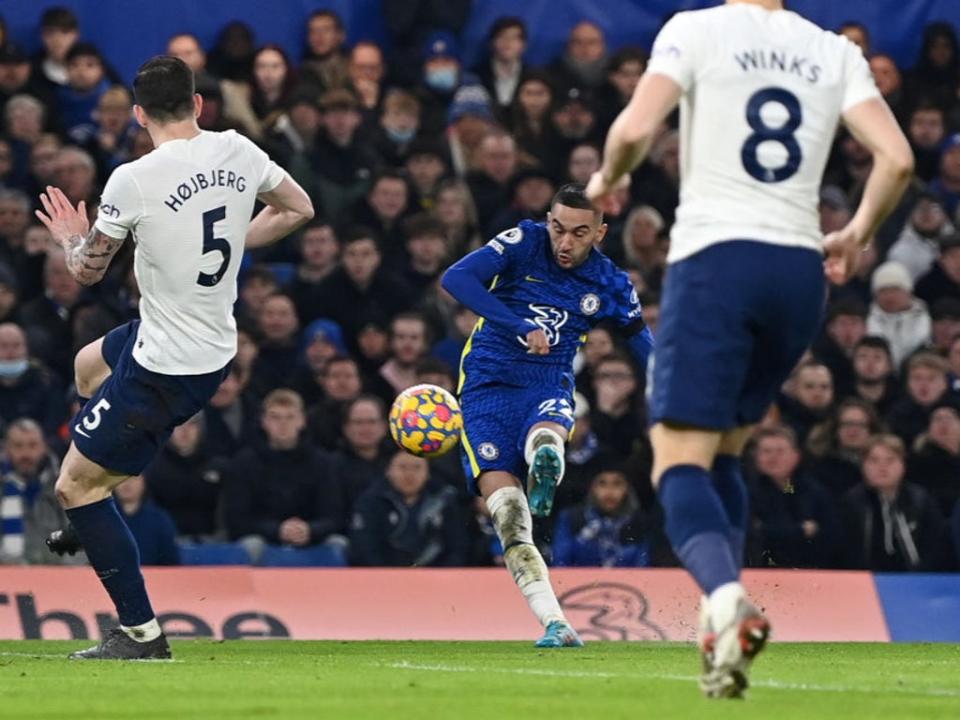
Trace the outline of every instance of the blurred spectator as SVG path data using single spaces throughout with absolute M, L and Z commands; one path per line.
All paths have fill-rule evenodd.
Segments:
M 66 146 L 59 151 L 54 162 L 54 184 L 62 190 L 70 202 L 75 205 L 82 200 L 87 202 L 89 207 L 94 205 L 98 191 L 96 183 L 96 165 L 92 157 L 85 151 L 76 147 Z
M 362 374 L 366 378 L 365 383 L 369 381 L 369 377 L 376 377 L 379 369 L 389 357 L 389 334 L 385 323 L 372 318 L 361 326 L 356 335 L 357 355 Z
M 947 297 L 960 299 L 960 235 L 955 233 L 951 235 L 939 238 L 939 257 L 927 273 L 921 277 L 917 284 L 917 296 L 931 305 L 939 299 Z
M 599 125 L 605 132 L 631 99 L 647 66 L 648 56 L 641 48 L 628 46 L 618 50 L 610 56 L 606 69 L 606 83 L 600 87 L 597 98 L 599 106 L 598 117 Z
M 404 269 L 403 279 L 419 299 L 437 280 L 450 261 L 450 255 L 443 225 L 426 213 L 410 216 L 404 223 L 404 234 L 406 238 L 406 249 L 409 260 Z
M 341 330 L 335 322 L 327 319 L 317 319 L 307 325 L 302 334 L 302 355 L 299 364 L 288 383 L 302 398 L 306 407 L 310 408 L 324 399 L 323 379 L 326 366 L 329 361 L 346 353 L 346 349 Z
M 948 219 L 942 206 L 935 196 L 924 192 L 917 197 L 908 221 L 888 254 L 888 260 L 899 262 L 907 268 L 914 283 L 929 271 L 940 255 L 940 240 L 954 232 L 954 228 Z
M 59 463 L 56 457 L 47 447 L 42 429 L 32 419 L 20 418 L 10 423 L 6 430 L 2 455 L 0 459 L 0 496 L 3 500 L 0 517 L 0 564 L 76 564 L 83 561 L 83 557 L 63 557 L 50 553 L 45 546 L 45 539 L 52 532 L 66 526 L 67 520 L 56 496 L 55 485 L 59 472 Z
M 15 276 L 8 266 L 0 263 L 0 324 L 12 322 L 15 318 L 18 301 L 18 285 Z
M 555 90 L 552 85 L 552 79 L 545 71 L 530 70 L 521 78 L 511 106 L 507 124 L 518 145 L 524 160 L 550 168 L 556 167 L 560 161 L 555 152 L 560 142 L 559 134 L 552 122 L 552 110 L 555 97 Z
M 387 165 L 394 167 L 401 166 L 412 142 L 418 133 L 420 126 L 421 108 L 418 100 L 411 94 L 403 90 L 395 89 L 388 92 L 383 101 L 382 112 L 379 119 L 374 140 L 378 153 Z
M 936 177 L 939 171 L 941 155 L 946 132 L 945 114 L 943 108 L 927 100 L 922 100 L 911 109 L 906 127 L 907 133 L 915 158 L 915 174 L 922 180 L 928 183 Z
M 348 69 L 350 86 L 357 95 L 364 110 L 374 116 L 378 113 L 384 94 L 383 82 L 385 73 L 385 68 L 382 50 L 377 44 L 367 41 L 361 41 L 354 46 L 350 54 Z
M 609 468 L 612 464 L 610 450 L 602 444 L 593 429 L 590 416 L 591 408 L 589 401 L 581 392 L 574 392 L 574 410 L 575 428 L 566 446 L 566 468 L 563 482 L 557 489 L 554 505 L 555 512 L 583 502 L 588 496 L 592 480 L 605 468 Z
M 512 105 L 520 82 L 526 69 L 523 56 L 526 51 L 528 39 L 526 26 L 522 18 L 514 16 L 504 16 L 496 19 L 488 34 L 488 58 L 476 68 L 475 72 L 494 101 L 497 115 L 502 122 L 506 122 L 509 110 Z
M 476 208 L 478 218 L 491 218 L 498 210 L 509 202 L 509 184 L 517 169 L 517 150 L 514 138 L 502 131 L 494 130 L 486 135 L 478 147 L 477 169 L 470 171 L 466 177 Z
M 960 81 L 960 59 L 958 59 L 958 43 L 955 30 L 949 22 L 931 22 L 925 28 L 921 51 L 918 60 L 909 76 L 907 85 L 914 97 L 929 97 L 944 108 L 952 106 L 956 101 L 956 90 Z
M 960 205 L 960 133 L 949 136 L 945 141 L 941 150 L 939 169 L 939 175 L 929 183 L 929 190 L 941 200 L 950 217 L 956 217 L 957 210 Z
M 657 539 L 651 517 L 641 509 L 623 471 L 617 470 L 605 470 L 598 473 L 591 482 L 589 494 L 584 503 L 559 512 L 554 530 L 553 545 L 553 565 L 557 567 L 646 567 L 652 565 Z
M 926 429 L 932 410 L 948 391 L 947 374 L 948 368 L 947 361 L 938 355 L 928 352 L 920 352 L 909 359 L 906 370 L 906 395 L 891 411 L 888 417 L 890 429 L 903 440 L 907 446 L 911 446 L 917 436 Z
M 960 412 L 954 404 L 946 402 L 940 402 L 931 413 L 927 430 L 917 438 L 908 461 L 907 476 L 930 493 L 939 504 L 944 517 L 947 517 L 960 499 Z
M 583 143 L 578 145 L 571 151 L 568 163 L 566 176 L 569 181 L 584 184 L 588 182 L 593 173 L 599 170 L 601 165 L 601 154 L 597 146 L 591 143 Z
M 297 366 L 299 355 L 298 333 L 300 326 L 293 301 L 288 295 L 274 294 L 265 299 L 258 315 L 259 328 L 263 339 L 260 345 L 259 353 L 252 372 L 251 385 L 259 392 L 268 392 L 278 387 L 287 386 Z
M 333 451 L 341 447 L 344 440 L 343 429 L 346 405 L 360 396 L 362 389 L 361 375 L 356 360 L 346 355 L 338 355 L 328 360 L 321 371 L 320 382 L 323 389 L 323 398 L 310 409 L 307 420 L 307 435 L 311 442 L 324 450 Z
M 62 7 L 50 7 L 44 11 L 40 18 L 40 36 L 43 46 L 42 52 L 35 57 L 34 64 L 36 71 L 50 86 L 65 86 L 68 82 L 67 57 L 69 51 L 79 39 L 79 23 L 75 14 L 69 9 Z
M 441 30 L 456 36 L 465 28 L 470 15 L 471 0 L 383 0 L 383 14 L 392 43 L 391 72 L 401 85 L 414 85 L 419 79 L 417 73 L 424 46 L 430 44 L 430 39 L 436 37 L 436 31 Z
M 378 164 L 378 159 L 370 148 L 362 142 L 357 133 L 361 120 L 358 101 L 353 94 L 346 90 L 331 90 L 320 97 L 322 131 L 315 140 L 312 154 L 304 158 L 295 157 L 290 172 L 304 187 L 320 210 L 318 214 L 335 222 L 340 220 L 346 211 L 367 189 L 373 170 Z
M 315 141 L 321 127 L 321 113 L 318 99 L 313 95 L 298 91 L 289 98 L 285 114 L 280 115 L 272 127 L 268 131 L 262 142 L 269 155 L 285 168 L 291 168 L 296 157 L 301 164 L 306 163 L 305 159 L 313 150 Z
M 315 319 L 314 307 L 321 283 L 337 268 L 340 251 L 340 243 L 334 227 L 327 221 L 320 219 L 313 219 L 302 229 L 299 241 L 299 250 L 301 261 L 296 268 L 296 274 L 286 289 L 293 300 L 297 314 L 303 323 L 308 323 Z
M 399 268 L 407 258 L 403 230 L 403 220 L 410 214 L 410 190 L 405 177 L 400 172 L 393 170 L 381 170 L 376 175 L 365 198 L 359 202 L 353 214 L 355 222 L 372 229 L 376 234 L 385 265 L 391 268 Z
M 557 79 L 559 86 L 563 88 L 597 88 L 603 83 L 608 62 L 607 49 L 604 34 L 600 27 L 591 21 L 583 20 L 575 25 L 570 32 L 564 54 L 549 66 L 550 71 Z
M 280 45 L 270 43 L 261 47 L 254 53 L 252 64 L 252 83 L 246 97 L 244 97 L 245 105 L 242 112 L 233 111 L 235 116 L 241 123 L 245 133 L 254 140 L 260 141 L 272 130 L 286 111 L 290 101 L 295 81 L 294 73 L 286 52 Z
M 197 541 L 220 539 L 221 532 L 219 515 L 224 461 L 211 458 L 205 443 L 204 415 L 200 413 L 174 429 L 170 438 L 143 474 L 150 494 L 154 501 L 172 517 L 178 536 L 185 536 Z
M 416 196 L 416 204 L 420 209 L 429 211 L 436 207 L 436 198 L 441 180 L 449 171 L 447 156 L 442 145 L 429 139 L 421 140 L 414 139 L 408 147 L 404 167 L 415 192 Z
M 197 87 L 218 81 L 211 75 L 207 67 L 207 56 L 197 37 L 190 33 L 179 33 L 170 37 L 167 42 L 166 53 L 180 59 L 190 68 L 194 75 Z
M 137 127 L 132 118 L 132 100 L 126 89 L 118 86 L 109 89 L 102 94 L 93 115 L 95 123 L 75 128 L 70 138 L 89 153 L 94 159 L 98 169 L 97 173 L 99 184 L 105 184 L 107 177 L 116 167 L 130 159 L 133 140 Z
M 74 349 L 71 318 L 83 290 L 67 269 L 63 249 L 52 248 L 47 253 L 44 268 L 44 294 L 25 304 L 20 311 L 20 319 L 27 331 L 32 354 L 41 360 L 63 380 L 72 378 Z
M 629 196 L 635 203 L 652 205 L 661 215 L 667 226 L 672 225 L 676 208 L 679 202 L 679 137 L 676 131 L 665 131 L 654 141 L 649 158 L 633 173 Z
M 659 237 L 666 227 L 663 217 L 656 209 L 648 205 L 638 205 L 631 210 L 624 223 L 618 245 L 613 240 L 608 251 L 625 267 L 637 270 L 644 281 L 638 290 L 660 292 L 666 268 L 666 255 Z
M 872 278 L 873 299 L 867 320 L 867 330 L 869 334 L 883 337 L 889 342 L 894 364 L 896 368 L 916 349 L 929 342 L 931 335 L 931 322 L 926 303 L 913 295 L 914 286 L 908 270 L 900 263 L 889 261 L 878 267 Z
M 878 89 L 898 120 L 903 124 L 905 108 L 902 75 L 895 61 L 891 56 L 884 53 L 875 53 L 870 56 L 869 66 Z
M 639 387 L 638 379 L 631 361 L 627 356 L 615 353 L 602 359 L 597 363 L 593 379 L 595 400 L 591 416 L 593 428 L 602 444 L 606 445 L 621 458 L 626 458 L 631 452 L 635 439 L 642 434 L 643 421 L 640 410 Z
M 245 375 L 240 365 L 235 362 L 232 366 L 204 411 L 204 435 L 205 447 L 211 456 L 228 459 L 236 455 L 240 449 L 251 446 L 259 435 L 259 408 L 254 398 L 249 394 L 244 392 Z
M 796 443 L 805 444 L 809 433 L 815 425 L 826 420 L 831 410 L 835 396 L 833 381 L 829 368 L 815 361 L 803 363 L 793 372 L 790 384 L 791 390 L 780 398 L 778 402 L 783 422 L 794 432 Z
M 11 173 L 11 182 L 18 187 L 25 188 L 29 167 L 31 148 L 42 136 L 45 124 L 46 109 L 40 101 L 28 94 L 19 94 L 8 99 L 3 107 L 4 124 L 9 137 L 12 154 L 11 159 L 13 166 Z
M 458 45 L 456 38 L 451 32 L 439 30 L 432 33 L 426 38 L 422 47 L 422 75 L 416 93 L 423 107 L 422 127 L 425 134 L 436 135 L 446 126 L 447 109 L 463 79 L 463 74 Z
M 38 195 L 44 190 L 46 186 L 55 182 L 54 177 L 56 162 L 61 146 L 61 141 L 57 136 L 49 133 L 41 136 L 32 146 L 30 150 L 30 159 L 29 174 L 25 180 L 23 188 L 31 199 L 31 204 L 39 203 Z
M 8 423 L 18 418 L 29 418 L 39 423 L 47 437 L 54 437 L 66 413 L 63 397 L 63 387 L 40 363 L 31 360 L 28 351 L 26 336 L 22 328 L 15 323 L 2 323 L 0 327 L 0 420 Z
M 561 168 L 573 147 L 585 141 L 601 141 L 602 137 L 598 130 L 596 104 L 592 91 L 572 86 L 561 96 L 553 108 L 551 120 L 558 136 L 552 151 L 557 154 L 556 165 Z
M 550 203 L 556 191 L 552 177 L 542 169 L 528 168 L 517 171 L 511 182 L 512 202 L 493 217 L 487 227 L 487 235 L 494 236 L 501 232 L 518 226 L 521 221 L 526 219 L 543 222 L 550 208 Z
M 68 133 L 82 132 L 94 124 L 94 112 L 101 95 L 111 86 L 107 78 L 103 60 L 98 49 L 94 45 L 84 42 L 76 42 L 70 49 L 67 55 L 67 65 L 68 83 L 58 89 L 57 99 L 60 118 Z
M 788 568 L 809 567 L 831 567 L 835 566 L 839 528 L 833 500 L 815 478 L 800 469 L 801 456 L 795 433 L 783 426 L 773 426 L 759 431 L 756 438 L 755 461 L 757 476 L 751 485 L 752 525 L 751 545 L 761 566 L 772 566 Z
M 358 497 L 379 478 L 383 476 L 388 461 L 395 449 L 392 442 L 387 438 L 386 407 L 380 398 L 370 395 L 360 395 L 346 403 L 342 418 L 343 445 L 336 455 L 338 471 L 345 482 L 349 508 L 353 507 Z
M 866 334 L 867 308 L 855 299 L 842 299 L 828 306 L 824 332 L 814 344 L 812 349 L 814 356 L 828 368 L 833 379 L 835 397 L 845 397 L 854 391 L 855 375 L 853 364 L 853 355 L 858 344 Z
M 51 129 L 58 123 L 58 119 L 52 112 L 55 108 L 54 94 L 52 89 L 31 65 L 29 57 L 21 46 L 13 42 L 8 42 L 0 47 L 0 105 L 4 105 L 12 97 L 19 94 L 26 94 L 35 98 L 43 104 L 46 114 L 46 129 Z M 2 129 L 7 129 L 5 124 Z
M 931 310 L 932 326 L 932 344 L 931 349 L 944 356 L 948 355 L 951 343 L 960 333 L 960 299 L 948 297 L 935 301 Z
M 905 451 L 903 442 L 895 436 L 881 435 L 869 440 L 863 464 L 864 483 L 848 493 L 844 499 L 846 539 L 843 547 L 847 554 L 847 567 L 879 572 L 931 571 L 943 569 L 948 546 L 945 524 L 935 500 L 923 489 L 904 480 Z
M 381 366 L 376 386 L 377 392 L 388 405 L 399 392 L 417 383 L 416 372 L 418 364 L 426 355 L 430 347 L 429 329 L 422 313 L 408 312 L 395 316 L 390 325 L 390 358 Z
M 851 219 L 852 215 L 846 194 L 840 187 L 827 185 L 821 188 L 819 199 L 820 228 L 822 233 L 827 234 L 843 229 Z
M 860 48 L 866 58 L 871 56 L 871 37 L 868 29 L 864 24 L 856 21 L 847 21 L 840 25 L 837 33 L 845 37 Z
M 239 291 L 239 302 L 236 311 L 238 319 L 247 322 L 259 323 L 261 311 L 266 300 L 279 292 L 279 286 L 276 277 L 269 267 L 263 264 L 253 265 L 244 275 Z
M 242 449 L 225 471 L 225 515 L 228 532 L 232 539 L 240 539 L 256 562 L 264 543 L 289 545 L 300 547 L 328 542 L 335 546 L 343 546 L 338 534 L 344 532 L 347 518 L 343 482 L 337 474 L 330 456 L 305 444 L 300 437 L 306 422 L 301 398 L 291 390 L 281 389 L 272 392 L 264 400 L 261 422 L 267 442 Z
M 238 88 L 249 85 L 252 80 L 253 61 L 255 50 L 254 31 L 243 21 L 235 20 L 224 24 L 209 55 L 208 62 L 212 74 L 222 80 L 235 83 Z
M 460 257 L 470 251 L 479 247 L 484 241 L 479 232 L 477 208 L 469 186 L 460 179 L 451 179 L 443 180 L 438 184 L 435 203 L 432 213 L 444 226 L 451 252 L 451 257 Z
M 177 530 L 170 515 L 146 497 L 146 485 L 143 475 L 131 476 L 115 488 L 114 492 L 118 507 L 137 544 L 141 564 L 145 566 L 167 566 L 180 564 L 179 550 L 175 540 Z
M 398 567 L 463 566 L 467 558 L 467 540 L 465 525 L 453 488 L 429 485 L 429 465 L 426 459 L 413 456 L 403 451 L 395 451 L 387 464 L 386 479 L 375 483 L 359 498 L 353 516 L 350 538 L 352 565 Z
M 855 378 L 854 395 L 872 405 L 880 415 L 885 416 L 893 407 L 898 400 L 900 394 L 889 344 L 884 338 L 868 335 L 861 339 L 854 348 L 853 361 Z
M 412 299 L 410 290 L 395 276 L 382 267 L 382 254 L 372 233 L 368 228 L 356 227 L 342 241 L 341 265 L 325 279 L 318 290 L 314 313 L 318 316 L 327 317 L 336 321 L 344 331 L 351 349 L 356 349 L 359 339 L 359 330 L 371 321 L 386 323 L 391 318 L 409 307 Z
M 480 84 L 464 84 L 456 91 L 447 113 L 446 141 L 449 148 L 454 172 L 460 177 L 471 169 L 479 167 L 480 161 L 481 145 L 486 135 L 496 128 L 494 120 L 491 100 L 486 90 Z
M 472 310 L 462 305 L 456 305 L 453 315 L 452 320 L 447 327 L 443 328 L 442 337 L 432 348 L 431 354 L 445 363 L 448 367 L 459 368 L 460 360 L 466 341 L 476 324 L 478 317 Z
M 947 355 L 949 366 L 949 385 L 951 393 L 955 395 L 960 395 L 960 335 L 956 335 L 951 341 Z
M 321 92 L 332 89 L 340 89 L 346 87 L 348 76 L 348 64 L 344 44 L 346 37 L 346 31 L 340 16 L 332 10 L 319 10 L 312 13 L 307 20 L 306 35 L 306 47 L 301 66 L 301 82 L 311 86 L 314 92 Z
M 807 448 L 813 460 L 812 476 L 837 499 L 862 481 L 860 469 L 867 443 L 871 437 L 883 431 L 876 411 L 871 404 L 858 398 L 848 398 L 841 403 L 828 421 L 817 426 L 811 431 L 807 444 Z

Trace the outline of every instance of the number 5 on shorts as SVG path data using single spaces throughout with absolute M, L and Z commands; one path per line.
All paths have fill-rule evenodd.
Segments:
M 105 399 L 100 399 L 90 411 L 90 413 L 82 418 L 82 423 L 85 429 L 91 431 L 99 427 L 102 419 L 101 412 L 111 409 L 110 403 Z

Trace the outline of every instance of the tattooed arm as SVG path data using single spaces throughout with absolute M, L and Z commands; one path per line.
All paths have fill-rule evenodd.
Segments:
M 68 271 L 81 284 L 85 286 L 93 285 L 102 279 L 112 258 L 122 245 L 125 240 L 110 237 L 96 228 L 90 228 L 84 200 L 75 209 L 62 191 L 57 188 L 48 186 L 47 192 L 40 195 L 41 202 L 46 212 L 36 211 L 36 215 L 50 231 L 55 241 L 64 248 Z

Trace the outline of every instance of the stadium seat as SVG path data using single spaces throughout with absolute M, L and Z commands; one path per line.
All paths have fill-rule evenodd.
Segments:
M 302 549 L 287 547 L 267 545 L 261 557 L 260 565 L 270 567 L 346 567 L 346 559 L 342 548 L 338 546 L 324 545 Z
M 252 562 L 247 551 L 242 545 L 233 543 L 179 543 L 181 561 L 182 565 L 248 565 Z

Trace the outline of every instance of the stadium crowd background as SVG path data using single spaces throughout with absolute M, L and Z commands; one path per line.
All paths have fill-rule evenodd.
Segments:
M 122 484 L 116 493 L 148 565 L 188 562 L 450 566 L 495 564 L 500 552 L 481 503 L 466 494 L 457 454 L 429 463 L 398 452 L 387 437 L 386 408 L 399 390 L 422 381 L 454 389 L 458 358 L 476 317 L 440 290 L 437 278 L 451 262 L 524 218 L 542 219 L 554 190 L 567 181 L 584 182 L 599 165 L 601 140 L 646 68 L 647 48 L 625 47 L 610 53 L 602 29 L 586 20 L 572 26 L 564 53 L 541 68 L 524 63 L 528 29 L 520 18 L 500 17 L 490 31 L 482 63 L 466 68 L 458 38 L 469 13 L 470 0 L 446 0 L 443 12 L 389 24 L 392 60 L 372 41 L 346 46 L 346 28 L 334 11 L 315 12 L 306 22 L 304 57 L 258 42 L 255 30 L 239 21 L 227 24 L 211 48 L 189 34 L 170 36 L 167 49 L 193 68 L 204 103 L 201 128 L 240 131 L 258 142 L 310 192 L 318 217 L 294 237 L 244 256 L 238 305 L 239 351 L 228 377 L 204 413 L 180 428 L 145 475 Z M 960 238 L 960 57 L 955 27 L 931 23 L 912 68 L 871 49 L 867 28 L 851 22 L 838 29 L 863 48 L 880 89 L 907 133 L 917 157 L 916 179 L 852 282 L 831 291 L 822 335 L 783 389 L 745 460 L 753 511 L 748 564 L 757 567 L 861 568 L 882 571 L 956 570 L 960 561 Z M 0 563 L 84 562 L 48 554 L 42 539 L 66 522 L 52 492 L 73 412 L 72 359 L 77 349 L 137 315 L 137 286 L 128 242 L 99 286 L 81 289 L 32 213 L 43 187 L 52 183 L 96 213 L 100 190 L 113 168 L 152 151 L 150 137 L 132 121 L 130 92 L 69 9 L 48 8 L 40 21 L 41 54 L 31 56 L 0 25 L 0 430 L 3 435 Z M 649 481 L 650 450 L 645 431 L 642 375 L 605 328 L 591 332 L 577 367 L 577 425 L 553 519 L 537 527 L 538 541 L 554 566 L 674 565 Z M 633 179 L 624 213 L 611 218 L 604 250 L 632 274 L 654 333 L 679 182 L 678 137 L 673 117 Z M 841 228 L 856 206 L 871 159 L 855 138 L 840 132 L 819 199 L 823 232 Z

